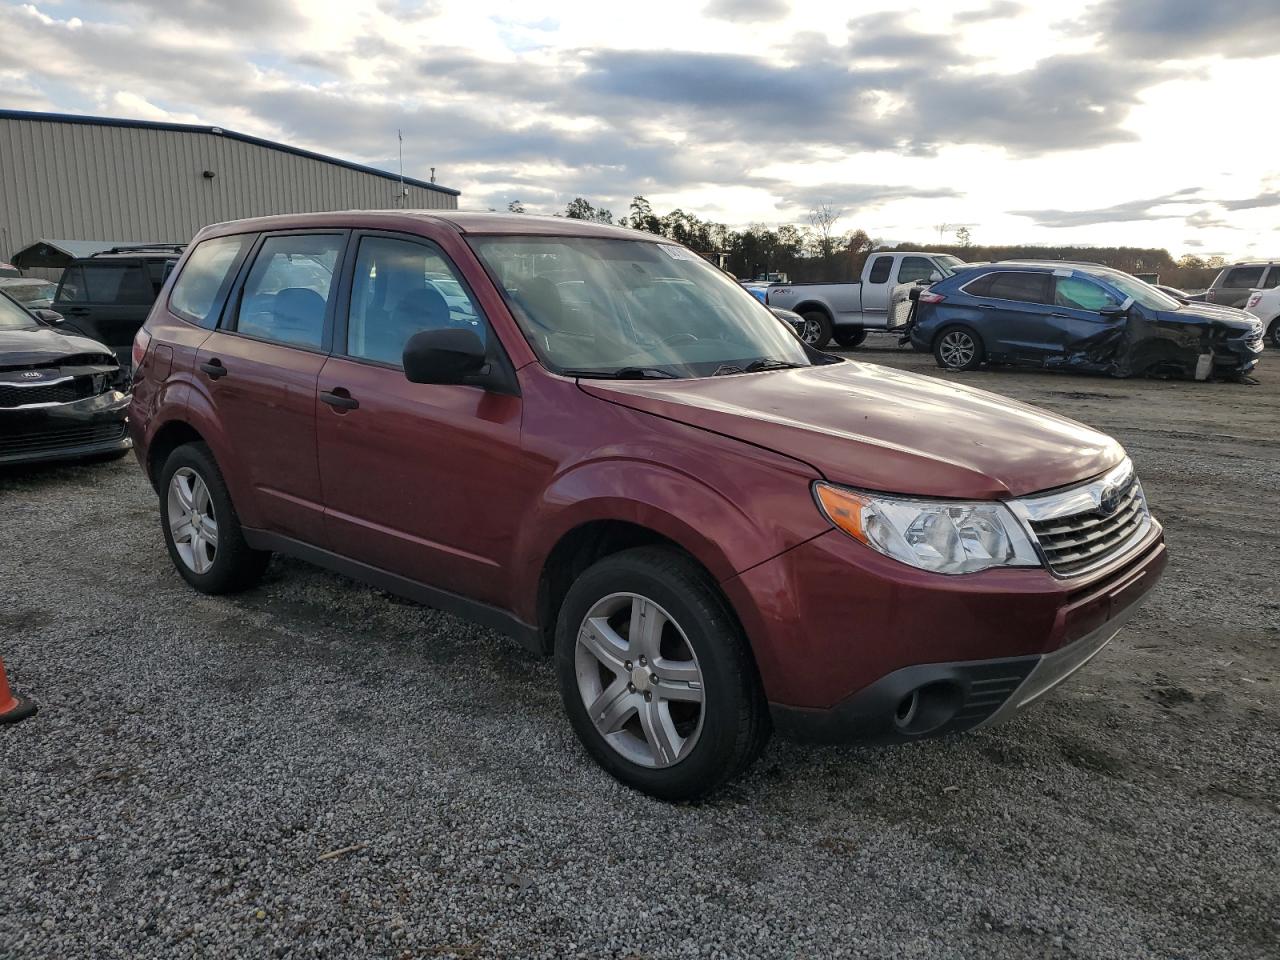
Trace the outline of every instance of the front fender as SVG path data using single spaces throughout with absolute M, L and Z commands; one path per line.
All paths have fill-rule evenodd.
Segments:
M 517 613 L 527 622 L 536 622 L 538 588 L 545 560 L 564 536 L 584 524 L 604 520 L 622 521 L 647 528 L 678 544 L 702 564 L 720 583 L 830 528 L 814 507 L 808 493 L 808 478 L 792 474 L 794 496 L 778 497 L 782 482 L 755 499 L 714 487 L 681 467 L 638 458 L 614 457 L 575 465 L 560 475 L 545 490 L 518 536 L 513 556 L 517 580 L 513 583 Z

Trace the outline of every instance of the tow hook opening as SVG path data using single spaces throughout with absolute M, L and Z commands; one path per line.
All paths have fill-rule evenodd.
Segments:
M 900 732 L 911 735 L 924 735 L 939 728 L 951 720 L 963 702 L 963 693 L 955 683 L 938 681 L 923 685 L 911 691 L 898 702 L 894 714 L 894 723 Z

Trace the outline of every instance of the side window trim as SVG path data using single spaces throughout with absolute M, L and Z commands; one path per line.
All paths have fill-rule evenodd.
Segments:
M 334 324 L 331 354 L 345 360 L 397 371 L 403 369 L 400 365 L 351 354 L 348 349 L 348 337 L 351 303 L 354 291 L 354 274 L 361 243 L 366 239 L 385 239 L 411 243 L 426 248 L 438 256 L 450 269 L 455 279 L 467 294 L 478 317 L 485 327 L 486 342 L 491 353 L 496 347 L 505 357 L 505 350 L 473 289 L 455 262 L 441 246 L 429 238 L 418 235 L 394 231 L 366 229 L 353 231 L 348 244 L 348 251 L 338 292 L 337 311 Z
M 334 322 L 341 294 L 341 280 L 348 268 L 352 246 L 352 229 L 314 227 L 260 232 L 241 263 L 234 282 L 225 300 L 215 329 L 219 332 L 255 341 L 327 356 L 332 353 Z M 283 236 L 335 236 L 341 238 L 339 254 L 335 264 L 335 283 L 327 300 L 320 345 L 316 347 L 280 341 L 239 332 L 235 327 L 244 292 L 244 287 L 250 275 L 254 263 L 268 239 Z

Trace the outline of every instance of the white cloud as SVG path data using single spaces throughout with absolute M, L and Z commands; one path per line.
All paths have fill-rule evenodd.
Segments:
M 888 3 L 858 5 L 854 17 L 835 15 L 827 0 L 653 0 L 643 5 L 547 0 L 533 13 L 516 0 L 476 0 L 466 5 L 432 0 L 78 0 L 0 7 L 7 31 L 0 57 L 0 102 L 5 106 L 217 124 L 374 164 L 393 162 L 396 128 L 404 128 L 406 171 L 420 176 L 435 165 L 441 182 L 464 190 L 463 203 L 484 206 L 515 196 L 547 212 L 579 194 L 620 213 L 634 193 L 646 194 L 659 210 L 676 206 L 733 224 L 801 218 L 806 204 L 828 200 L 846 212 L 841 228 L 927 239 L 937 222 L 968 223 L 978 241 L 1127 243 L 1181 248 L 1186 238 L 1216 249 L 1280 247 L 1274 228 L 1275 152 L 1237 148 L 1254 128 L 1257 101 L 1235 91 L 1266 89 L 1280 62 L 1264 45 L 1240 43 L 1241 18 L 1218 18 L 1208 39 L 1171 21 L 1180 0 L 1156 0 L 1149 16 L 1107 0 L 1078 21 L 1065 21 L 1061 3 L 996 1 L 957 8 L 951 0 L 922 0 L 906 14 Z M 1164 64 L 1132 49 L 1159 50 L 1162 29 L 1179 60 Z M 1152 206 L 1191 184 L 1200 188 L 1192 201 Z

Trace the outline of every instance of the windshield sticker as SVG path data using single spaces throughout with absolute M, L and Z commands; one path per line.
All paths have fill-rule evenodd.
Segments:
M 694 261 L 698 259 L 697 255 L 679 246 L 668 244 L 659 244 L 659 247 L 670 257 L 675 260 Z

